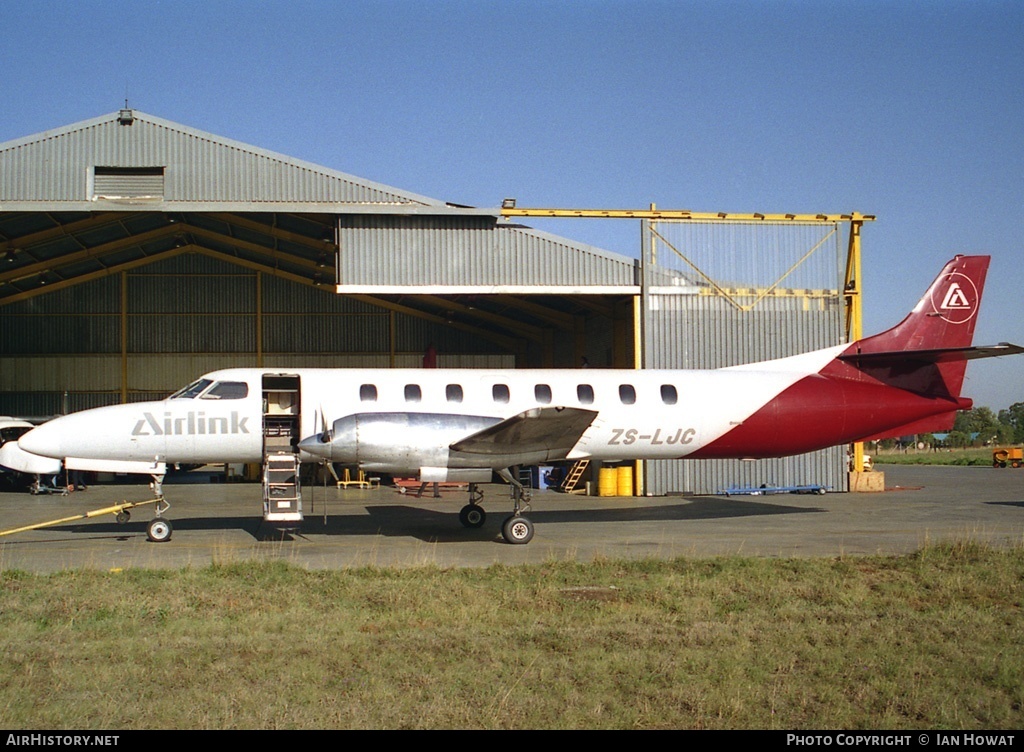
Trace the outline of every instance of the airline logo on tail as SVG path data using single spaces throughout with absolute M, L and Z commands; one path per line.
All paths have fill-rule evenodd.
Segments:
M 946 278 L 947 286 L 937 285 L 931 297 L 934 312 L 946 322 L 954 324 L 962 324 L 971 320 L 977 312 L 979 295 L 974 283 L 968 276 L 958 273 L 953 273 Z M 941 295 L 941 302 L 936 306 L 936 300 Z

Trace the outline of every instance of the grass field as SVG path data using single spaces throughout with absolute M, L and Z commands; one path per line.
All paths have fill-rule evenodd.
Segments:
M 0 719 L 10 729 L 307 728 L 628 729 L 632 728 L 943 729 L 1020 728 L 1024 723 L 1024 548 L 1001 550 L 968 544 L 927 548 L 912 556 L 793 560 L 738 558 L 641 562 L 560 563 L 516 568 L 308 571 L 282 564 L 232 564 L 177 571 L 68 571 L 52 575 L 0 572 Z
M 968 466 L 980 466 L 991 467 L 993 459 L 993 448 L 965 448 L 933 451 L 929 449 L 921 450 L 912 449 L 907 451 L 893 450 L 884 450 L 870 453 L 875 464 L 951 465 Z

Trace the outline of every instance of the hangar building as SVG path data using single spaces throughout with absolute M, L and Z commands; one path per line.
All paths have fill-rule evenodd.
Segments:
M 592 367 L 710 368 L 802 352 L 843 342 L 843 301 L 839 283 L 812 291 L 776 290 L 753 306 L 737 305 L 736 286 L 725 291 L 668 262 L 673 241 L 663 226 L 644 224 L 652 253 L 642 262 L 524 226 L 494 210 L 460 206 L 373 182 L 128 109 L 0 144 L 0 414 L 41 417 L 113 403 L 162 398 L 206 371 L 229 367 L 418 367 L 426 347 L 435 347 L 440 367 L 579 367 L 585 357 Z M 838 448 L 779 461 L 650 461 L 641 477 L 643 493 L 712 492 L 731 485 L 818 483 L 839 490 L 847 490 L 845 450 Z M 655 236 L 661 240 L 662 256 L 654 262 Z

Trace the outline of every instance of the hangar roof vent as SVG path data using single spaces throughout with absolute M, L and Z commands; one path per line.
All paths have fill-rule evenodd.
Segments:
M 164 194 L 164 167 L 117 167 L 95 166 L 93 177 L 93 199 L 161 199 Z

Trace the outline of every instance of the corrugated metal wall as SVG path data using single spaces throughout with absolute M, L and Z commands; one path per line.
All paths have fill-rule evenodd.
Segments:
M 687 225 L 674 234 L 665 226 L 659 227 L 659 265 L 651 264 L 651 227 L 646 226 L 645 261 L 650 271 L 645 333 L 646 368 L 712 369 L 790 356 L 843 343 L 843 299 L 839 292 L 838 237 L 831 226 L 804 228 L 785 239 L 795 244 L 773 264 L 769 256 L 779 249 L 778 232 L 764 236 L 765 228 L 703 228 Z M 732 486 L 821 484 L 838 491 L 848 490 L 846 450 L 843 446 L 794 457 L 751 461 L 729 460 L 656 461 L 647 463 L 647 491 L 657 495 L 669 493 L 715 493 Z M 809 287 L 797 289 L 780 286 L 765 294 L 766 289 L 797 259 L 814 247 L 821 247 L 820 257 L 800 271 L 799 280 Z M 690 252 L 685 260 L 664 248 L 666 242 Z M 711 285 L 726 278 L 730 287 L 719 291 Z M 749 289 L 744 293 L 735 288 L 738 283 Z M 762 252 L 761 245 L 770 245 L 771 252 Z
M 342 287 L 393 288 L 444 285 L 462 288 L 476 288 L 481 294 L 496 286 L 546 288 L 552 293 L 564 288 L 585 291 L 598 287 L 629 288 L 637 284 L 635 264 L 632 260 L 520 226 L 498 223 L 494 217 L 457 217 L 340 215 L 338 282 Z

